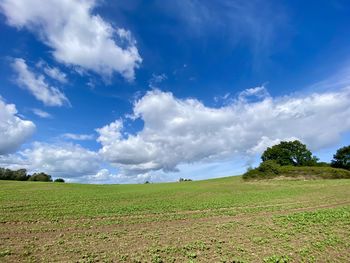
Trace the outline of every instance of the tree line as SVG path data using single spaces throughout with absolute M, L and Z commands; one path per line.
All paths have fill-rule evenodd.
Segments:
M 48 182 L 52 182 L 52 176 L 42 172 L 38 173 L 35 173 L 31 175 L 27 174 L 27 170 L 25 169 L 12 170 L 7 168 L 0 168 L 0 180 L 6 180 L 27 181 L 33 181 Z M 64 182 L 64 179 L 60 178 L 58 178 L 54 180 L 54 182 Z

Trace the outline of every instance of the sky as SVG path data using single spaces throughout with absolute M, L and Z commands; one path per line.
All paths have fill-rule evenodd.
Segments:
M 132 183 L 177 181 L 181 177 L 196 180 L 242 174 L 247 168 L 259 165 L 261 153 L 268 147 L 286 140 L 301 140 L 322 161 L 329 162 L 336 150 L 350 142 L 350 6 L 346 0 L 306 1 L 179 0 L 175 1 L 152 0 L 148 1 L 134 0 L 123 1 L 95 0 L 0 0 L 0 166 L 13 169 L 26 168 L 29 173 L 45 172 L 56 178 L 60 177 L 70 182 L 89 183 Z

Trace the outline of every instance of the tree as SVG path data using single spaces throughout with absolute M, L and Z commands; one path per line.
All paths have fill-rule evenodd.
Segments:
M 63 183 L 65 182 L 65 180 L 61 178 L 58 178 L 54 180 L 54 182 L 58 182 Z
M 312 155 L 311 151 L 307 149 L 306 145 L 302 144 L 300 141 L 296 140 L 294 141 L 283 141 L 279 144 L 273 146 L 266 149 L 261 157 L 263 162 L 270 160 L 274 160 L 277 164 L 282 165 L 305 166 L 312 166 L 316 164 L 318 159 Z
M 28 180 L 29 176 L 28 177 L 26 169 L 12 170 L 10 169 L 0 168 L 0 180 L 13 180 L 24 181 Z
M 27 174 L 27 170 L 25 169 L 20 169 L 16 171 L 13 171 L 14 179 L 12 180 L 24 181 L 28 180 L 29 176 Z
M 341 168 L 345 169 L 350 170 L 350 145 L 348 146 L 343 147 L 339 149 L 338 149 L 335 155 L 333 155 L 333 159 L 331 163 L 331 166 L 337 168 Z
M 40 173 L 34 173 L 29 179 L 29 181 L 37 181 L 48 182 L 52 182 L 52 180 L 51 176 L 46 174 L 42 172 Z

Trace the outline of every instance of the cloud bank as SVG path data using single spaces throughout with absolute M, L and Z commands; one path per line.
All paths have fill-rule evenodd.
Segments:
M 76 179 L 82 177 L 95 175 L 99 171 L 101 163 L 101 159 L 96 152 L 88 150 L 79 145 L 67 143 L 53 144 L 34 142 L 30 147 L 15 154 L 4 156 L 0 156 L 0 167 L 7 167 L 13 169 L 26 168 L 30 173 L 37 172 L 45 172 L 55 177 L 74 178 Z
M 126 80 L 134 80 L 135 70 L 139 66 L 142 61 L 136 46 L 136 42 L 132 37 L 130 32 L 122 28 L 115 28 L 109 23 L 104 20 L 98 15 L 92 13 L 94 9 L 99 1 L 89 0 L 79 0 L 75 1 L 67 0 L 49 0 L 45 1 L 35 0 L 4 0 L 0 2 L 0 10 L 6 16 L 8 24 L 19 29 L 24 28 L 36 34 L 42 42 L 53 49 L 53 55 L 56 60 L 67 65 L 77 66 L 84 69 L 93 71 L 105 77 L 109 77 L 115 72 L 120 73 Z
M 342 133 L 350 130 L 350 89 L 346 88 L 339 91 L 312 94 L 298 97 L 288 96 L 277 98 L 272 98 L 263 87 L 245 90 L 229 105 L 219 108 L 206 107 L 203 103 L 195 99 L 178 99 L 171 93 L 156 90 L 149 92 L 134 104 L 133 113 L 134 118 L 140 118 L 144 123 L 143 129 L 136 134 L 124 134 L 123 120 L 117 120 L 97 130 L 99 135 L 98 140 L 102 146 L 100 153 L 106 160 L 121 169 L 122 173 L 133 175 L 159 170 L 166 171 L 177 171 L 178 164 L 222 160 L 236 156 L 243 158 L 260 153 L 267 147 L 277 143 L 281 140 L 299 139 L 315 150 L 332 145 L 340 140 Z
M 146 180 L 163 180 L 176 175 L 176 171 L 184 168 L 191 172 L 191 164 L 197 164 L 201 167 L 213 163 L 213 169 L 222 163 L 227 163 L 237 161 L 242 165 L 249 159 L 255 157 L 268 147 L 281 141 L 299 139 L 315 151 L 338 143 L 343 134 L 350 131 L 350 88 L 327 92 L 279 97 L 272 97 L 263 86 L 243 91 L 227 105 L 215 108 L 209 107 L 195 99 L 177 99 L 172 93 L 155 90 L 149 92 L 134 103 L 131 119 L 141 119 L 144 124 L 141 130 L 131 135 L 125 131 L 123 119 L 119 119 L 95 130 L 98 134 L 97 141 L 102 145 L 98 151 L 89 150 L 77 144 L 62 142 L 52 144 L 36 142 L 26 149 L 10 155 L 35 129 L 34 123 L 17 118 L 15 106 L 0 102 L 0 132 L 7 141 L 0 141 L 0 166 L 16 169 L 25 167 L 29 172 L 43 171 L 57 177 L 62 177 L 75 181 L 99 182 L 142 182 Z M 65 134 L 64 138 L 79 140 L 91 139 L 93 135 Z M 117 168 L 111 170 L 111 166 Z

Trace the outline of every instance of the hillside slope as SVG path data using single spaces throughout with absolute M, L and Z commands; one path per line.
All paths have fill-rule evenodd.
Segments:
M 350 179 L 350 171 L 348 170 L 330 167 L 308 166 L 282 166 L 278 165 L 273 162 L 262 162 L 260 166 L 254 169 L 249 170 L 243 175 L 243 179 L 248 180 L 252 180 L 271 179 L 275 178 L 276 179 L 301 179 L 305 180 L 324 179 Z

